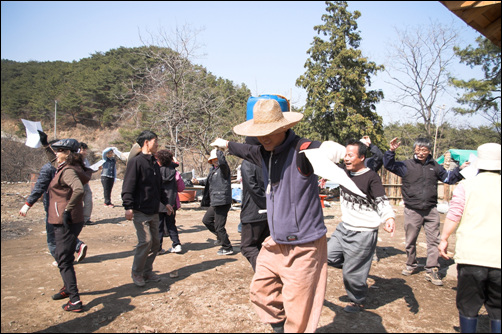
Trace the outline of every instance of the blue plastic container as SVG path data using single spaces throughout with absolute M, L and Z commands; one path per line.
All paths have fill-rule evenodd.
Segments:
M 290 111 L 290 105 L 288 100 L 284 97 L 280 95 L 264 94 L 266 95 L 259 95 L 258 97 L 254 97 L 252 96 L 248 98 L 247 105 L 247 109 L 246 120 L 251 120 L 253 117 L 253 108 L 256 102 L 261 99 L 274 99 L 278 101 L 282 111 L 286 112 Z

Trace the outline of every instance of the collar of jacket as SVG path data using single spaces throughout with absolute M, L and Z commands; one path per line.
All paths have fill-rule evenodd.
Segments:
M 286 133 L 286 138 L 283 143 L 278 146 L 274 149 L 273 154 L 276 155 L 281 153 L 289 149 L 290 145 L 294 140 L 296 136 L 296 135 L 292 129 L 288 129 Z
M 425 165 L 431 163 L 433 161 L 432 156 L 433 155 L 429 154 L 424 164 L 422 165 Z M 415 153 L 413 156 L 413 158 L 417 163 L 421 163 L 421 162 L 417 157 Z

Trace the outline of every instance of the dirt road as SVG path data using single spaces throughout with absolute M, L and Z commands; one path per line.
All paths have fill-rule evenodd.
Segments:
M 158 283 L 149 283 L 143 288 L 134 286 L 130 277 L 134 248 L 137 241 L 133 224 L 125 220 L 123 207 L 107 208 L 103 206 L 102 186 L 99 180 L 92 180 L 94 207 L 92 219 L 97 224 L 84 227 L 80 237 L 89 246 L 86 259 L 76 265 L 78 285 L 85 308 L 83 313 L 64 312 L 61 307 L 64 301 L 54 301 L 50 298 L 63 285 L 58 269 L 51 264 L 53 260 L 47 251 L 43 206 L 41 202 L 34 205 L 25 219 L 17 214 L 30 190 L 30 183 L 2 184 L 1 223 L 1 332 L 147 332 L 272 332 L 271 327 L 260 322 L 248 297 L 249 286 L 253 273 L 250 265 L 240 252 L 240 235 L 237 231 L 240 210 L 231 210 L 227 230 L 237 254 L 230 256 L 218 256 L 213 236 L 201 222 L 204 212 L 196 202 L 183 204 L 177 215 L 177 221 L 184 252 L 158 256 L 154 264 L 154 270 L 163 280 Z M 370 291 L 365 311 L 358 314 L 347 314 L 342 310 L 348 301 L 343 284 L 340 270 L 330 267 L 328 271 L 328 287 L 317 333 L 344 332 L 360 333 L 403 332 L 458 332 L 458 314 L 455 305 L 456 274 L 453 262 L 441 261 L 444 286 L 438 288 L 425 280 L 423 271 L 410 277 L 400 275 L 405 261 L 402 207 L 395 207 L 397 214 L 397 231 L 393 238 L 380 228 L 377 252 L 380 260 L 373 263 L 369 278 Z M 333 206 L 324 210 L 329 237 L 339 223 L 340 213 L 338 202 L 332 202 Z M 419 247 L 418 254 L 421 265 L 425 263 L 425 237 L 422 231 L 418 241 Z M 483 308 L 477 332 L 488 332 L 488 317 Z M 119 206 L 122 182 L 118 180 L 113 189 L 112 201 Z M 164 238 L 164 248 L 171 246 L 170 238 Z M 169 274 L 176 270 L 180 276 L 172 279 Z

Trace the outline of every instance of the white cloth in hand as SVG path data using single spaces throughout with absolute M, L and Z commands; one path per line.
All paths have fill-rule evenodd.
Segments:
M 26 204 L 21 208 L 21 209 L 19 213 L 22 216 L 26 216 L 27 213 L 30 208 L 30 206 Z
M 335 163 L 339 163 L 341 159 L 343 159 L 346 153 L 346 148 L 342 145 L 333 141 L 326 141 L 321 144 L 319 148 L 324 152 L 325 152 L 327 158 L 333 162 Z
M 222 149 L 220 150 L 224 150 L 226 149 L 228 145 L 228 141 L 221 138 L 217 138 L 214 142 L 209 145 L 215 147 Z

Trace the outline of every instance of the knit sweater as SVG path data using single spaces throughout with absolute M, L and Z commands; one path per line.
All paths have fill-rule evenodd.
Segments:
M 341 185 L 341 199 L 342 221 L 347 229 L 355 231 L 370 231 L 378 228 L 380 224 L 391 218 L 395 217 L 394 211 L 387 198 L 379 176 L 373 171 L 367 168 L 355 173 L 347 171 L 344 166 L 339 166 L 345 169 L 348 175 L 356 185 L 368 197 L 364 198 L 354 193 Z

